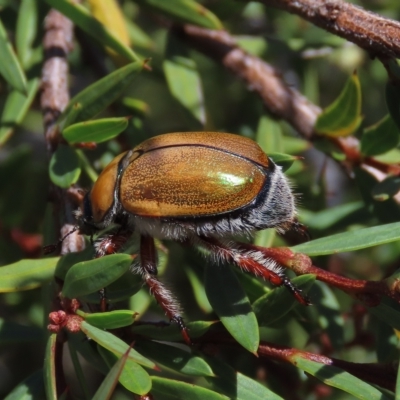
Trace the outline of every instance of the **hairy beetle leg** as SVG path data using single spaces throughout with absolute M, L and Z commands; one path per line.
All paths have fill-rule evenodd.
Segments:
M 162 308 L 169 319 L 177 324 L 184 340 L 188 345 L 192 344 L 187 328 L 184 323 L 182 316 L 181 317 L 182 311 L 179 303 L 170 290 L 165 287 L 156 277 L 157 271 L 157 255 L 153 237 L 141 236 L 140 253 L 141 260 L 140 261 L 140 269 L 145 282 L 149 288 L 151 293 Z
M 244 271 L 260 277 L 271 282 L 274 286 L 285 286 L 293 295 L 300 304 L 305 305 L 310 305 L 311 303 L 307 296 L 298 288 L 285 276 L 279 263 L 271 257 L 267 257 L 256 247 L 253 248 L 249 245 L 245 245 L 239 242 L 233 242 L 225 243 L 209 237 L 201 237 L 198 244 L 210 250 L 220 258 L 226 262 L 234 263 Z

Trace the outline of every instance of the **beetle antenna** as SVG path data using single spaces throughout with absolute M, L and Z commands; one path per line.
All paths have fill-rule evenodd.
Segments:
M 68 233 L 58 240 L 57 244 L 53 244 L 45 246 L 43 248 L 44 255 L 47 255 L 52 253 L 56 251 L 61 245 L 64 240 L 70 235 L 80 229 L 78 225 L 75 225 L 72 230 L 71 229 Z

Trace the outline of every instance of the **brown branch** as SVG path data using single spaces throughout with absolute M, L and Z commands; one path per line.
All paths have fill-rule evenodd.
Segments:
M 356 44 L 360 47 L 367 51 L 373 56 L 400 57 L 400 22 L 385 18 L 372 12 L 367 11 L 360 7 L 341 0 L 258 0 L 266 5 L 281 9 L 297 15 L 313 24 L 347 40 Z
M 246 82 L 249 89 L 257 92 L 262 99 L 266 108 L 275 116 L 286 120 L 304 137 L 310 139 L 314 132 L 314 126 L 321 109 L 307 100 L 303 95 L 284 81 L 279 71 L 259 58 L 249 54 L 239 47 L 229 33 L 222 31 L 210 30 L 190 25 L 174 27 L 174 32 L 183 40 L 188 42 L 190 46 L 209 56 L 220 63 L 234 74 Z
M 393 363 L 383 364 L 385 363 L 370 363 L 366 364 L 350 362 L 324 356 L 287 347 L 280 346 L 265 342 L 261 342 L 257 352 L 260 357 L 266 357 L 296 365 L 296 359 L 301 358 L 317 362 L 323 365 L 335 366 L 346 371 L 363 380 L 380 386 L 389 390 L 394 391 L 397 373 L 397 364 Z
M 45 56 L 45 60 L 42 71 L 42 84 L 41 105 L 43 116 L 45 131 L 45 136 L 49 152 L 55 151 L 59 141 L 59 133 L 55 126 L 56 121 L 69 102 L 68 77 L 69 70 L 67 56 L 72 49 L 73 29 L 73 25 L 71 21 L 53 8 L 46 17 L 45 22 L 45 33 L 43 43 Z

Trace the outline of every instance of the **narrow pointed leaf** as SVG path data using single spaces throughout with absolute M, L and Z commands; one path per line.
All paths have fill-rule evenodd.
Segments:
M 341 233 L 318 239 L 292 247 L 292 251 L 300 252 L 311 256 L 333 254 L 343 252 L 353 251 L 395 241 L 400 240 L 400 223 L 395 223 L 360 229 L 356 231 L 352 231 Z
M 79 178 L 81 171 L 79 160 L 76 151 L 69 146 L 63 145 L 59 145 L 56 150 L 53 154 L 50 160 L 49 167 L 49 175 L 52 182 L 56 185 L 62 188 L 69 188 L 72 184 L 76 183 Z
M 199 307 L 201 308 L 203 312 L 208 313 L 212 312 L 212 307 L 209 302 L 206 295 L 203 282 L 199 279 L 195 272 L 189 267 L 185 267 L 185 272 L 191 285 L 193 292 L 193 294 Z
M 81 324 L 81 331 L 85 333 L 88 337 L 106 349 L 110 351 L 120 357 L 126 352 L 129 347 L 127 344 L 113 334 L 90 325 L 86 322 L 84 320 Z M 153 369 L 157 369 L 156 364 L 150 360 L 140 354 L 134 349 L 130 349 L 129 355 L 128 357 L 137 363 L 148 368 Z
M 27 87 L 27 96 L 16 90 L 12 91 L 7 97 L 1 117 L 0 122 L 0 145 L 4 144 L 12 134 L 17 125 L 21 123 L 36 95 L 39 85 L 39 79 L 35 78 L 28 82 Z
M 222 23 L 212 12 L 199 3 L 192 0 L 170 0 L 167 2 L 164 0 L 137 0 L 137 3 L 146 7 L 154 11 L 159 12 L 177 21 L 185 23 L 189 23 L 212 29 L 222 29 Z
M 298 160 L 298 157 L 280 153 L 269 153 L 268 156 L 269 157 L 277 164 L 281 167 L 283 171 L 285 171 L 291 167 L 294 161 Z
M 329 228 L 333 225 L 339 222 L 343 219 L 360 210 L 366 206 L 362 201 L 358 201 L 331 207 L 328 209 L 316 212 L 313 212 L 305 209 L 301 209 L 299 213 L 299 220 L 309 228 L 323 230 Z
M 70 19 L 85 32 L 101 43 L 101 44 L 109 47 L 117 53 L 131 61 L 138 61 L 139 57 L 125 44 L 119 39 L 105 26 L 95 18 L 91 16 L 89 11 L 84 7 L 82 5 L 78 4 L 71 0 L 45 0 L 49 5 L 62 13 Z
M 87 322 L 93 326 L 103 329 L 115 329 L 131 325 L 134 322 L 136 313 L 134 311 L 126 310 L 117 310 L 113 311 L 100 313 L 88 313 L 80 312 L 79 315 L 83 317 Z
M 361 113 L 361 86 L 357 75 L 355 72 L 347 82 L 343 90 L 339 96 L 331 105 L 326 108 L 318 118 L 315 127 L 315 129 L 319 134 L 334 137 L 350 136 L 358 127 L 362 120 Z
M 100 386 L 94 395 L 92 400 L 109 400 L 113 394 L 116 386 L 126 364 L 128 354 L 127 353 L 120 357 L 110 370 L 102 382 Z
M 66 274 L 63 290 L 63 295 L 69 298 L 73 298 L 83 296 L 83 295 L 95 292 L 109 285 L 129 270 L 132 260 L 131 256 L 126 254 L 115 254 L 89 261 L 85 261 L 74 265 Z
M 8 38 L 7 33 L 3 24 L 0 19 L 0 52 L 1 56 L 0 69 L 0 73 L 4 78 L 13 88 L 26 95 L 27 91 L 27 82 L 26 77 L 23 71 L 18 59 Z
M 51 334 L 48 339 L 46 347 L 44 363 L 44 379 L 46 395 L 46 399 L 57 399 L 56 377 L 56 373 L 55 358 L 57 335 L 55 334 Z
M 184 399 L 191 400 L 228 400 L 229 398 L 224 395 L 218 394 L 218 393 L 202 387 L 170 379 L 152 376 L 152 381 L 153 385 L 152 392 L 155 398 L 161 397 L 164 400 L 180 400 Z
M 375 307 L 368 307 L 368 311 L 387 324 L 400 332 L 400 310 L 395 308 L 391 305 L 384 302 L 382 302 Z
M 259 344 L 259 331 L 256 317 L 252 309 L 248 299 L 233 271 L 227 266 L 216 266 L 207 265 L 205 273 L 205 287 L 208 299 L 225 327 L 235 339 L 245 348 L 255 354 Z
M 206 360 L 212 368 L 215 376 L 206 379 L 212 386 L 212 388 L 220 393 L 227 395 L 230 399 L 243 400 L 257 400 L 261 399 L 276 400 L 281 400 L 283 399 L 261 384 L 250 378 L 236 371 L 228 364 L 221 360 L 214 357 L 206 357 Z
M 291 356 L 291 362 L 298 368 L 317 378 L 327 385 L 335 387 L 344 391 L 354 396 L 355 398 L 365 400 L 389 400 L 389 398 L 373 386 L 350 374 L 337 367 L 316 362 L 305 358 L 300 354 Z
M 361 151 L 364 156 L 373 156 L 385 153 L 390 150 L 396 147 L 399 142 L 400 137 L 399 133 L 400 133 L 399 129 L 390 115 L 387 115 L 376 124 L 364 130 L 361 140 Z
M 188 56 L 186 46 L 172 34 L 169 34 L 168 41 L 166 58 L 163 64 L 164 75 L 165 74 L 169 89 L 173 97 L 187 109 L 191 115 L 203 125 L 205 125 L 205 110 L 204 99 L 200 76 L 197 70 L 196 64 L 194 60 Z
M 71 144 L 85 142 L 92 142 L 99 143 L 110 140 L 117 136 L 127 128 L 128 124 L 129 118 L 125 117 L 119 118 L 108 118 L 82 122 L 68 126 L 62 133 L 63 137 Z
M 272 290 L 255 301 L 252 305 L 260 326 L 268 326 L 270 325 L 284 316 L 298 303 L 292 294 L 285 287 L 281 286 Z M 306 295 L 316 280 L 314 275 L 302 275 L 291 280 L 294 285 L 301 290 Z
M 38 5 L 36 0 L 22 0 L 19 9 L 16 32 L 16 48 L 19 60 L 25 69 L 29 67 L 32 57 L 32 47 L 37 31 L 37 9 Z
M 15 263 L 0 267 L 0 292 L 10 292 L 34 289 L 41 286 L 44 283 L 49 281 L 53 277 L 57 262 L 60 258 L 56 257 L 54 258 L 50 258 L 30 260 L 27 259 L 19 261 Z
M 130 64 L 115 71 L 91 85 L 82 91 L 71 100 L 61 116 L 60 119 L 63 129 L 74 123 L 87 120 L 93 117 L 102 111 L 116 99 L 126 88 L 132 81 L 143 67 L 143 63 L 136 62 Z
M 132 326 L 131 331 L 137 334 L 159 340 L 178 341 L 182 341 L 182 335 L 179 329 L 176 324 L 167 325 L 163 327 L 159 327 L 152 325 L 143 325 Z M 190 337 L 193 339 L 201 336 L 205 334 L 216 321 L 198 321 L 194 322 L 189 322 L 187 325 Z
M 201 357 L 174 346 L 170 346 L 162 343 L 145 341 L 138 341 L 135 346 L 138 351 L 145 356 L 154 360 L 159 364 L 186 375 L 193 376 L 201 376 L 205 377 L 210 376 L 215 376 L 212 370 L 205 360 Z
M 152 385 L 150 376 L 140 365 L 128 358 L 128 354 L 127 354 L 125 365 L 119 376 L 119 380 L 122 385 L 131 392 L 136 394 L 143 395 L 147 394 L 150 390 Z M 99 351 L 101 355 L 108 365 L 111 366 L 114 364 L 119 361 L 117 356 L 116 355 L 100 346 L 98 346 Z M 122 358 L 126 356 L 124 355 Z

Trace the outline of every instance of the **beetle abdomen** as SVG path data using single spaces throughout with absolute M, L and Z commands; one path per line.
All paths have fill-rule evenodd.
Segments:
M 165 218 L 190 216 L 195 217 L 220 214 L 237 210 L 251 203 L 257 196 L 262 188 L 267 177 L 264 169 L 252 161 L 237 155 L 211 147 L 200 145 L 175 145 L 170 147 L 158 148 L 145 152 L 128 165 L 121 178 L 120 189 L 120 199 L 122 206 L 128 213 L 140 216 Z

